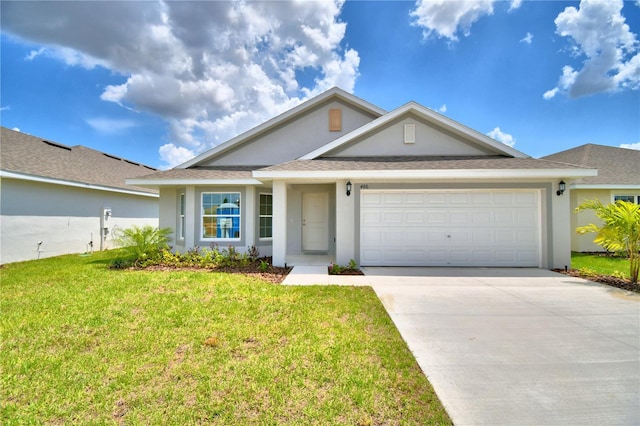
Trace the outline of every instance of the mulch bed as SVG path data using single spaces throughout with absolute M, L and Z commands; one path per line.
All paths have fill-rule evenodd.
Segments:
M 574 269 L 570 269 L 566 271 L 562 269 L 554 269 L 553 271 L 567 275 L 585 279 L 594 282 L 596 282 L 618 288 L 624 290 L 640 293 L 640 284 L 633 284 L 630 280 L 619 278 L 614 277 L 607 275 L 589 275 L 581 274 L 579 270 Z
M 328 271 L 329 275 L 344 275 L 359 276 L 363 276 L 364 274 L 361 270 L 357 269 L 342 269 L 337 273 L 330 267 L 328 267 Z
M 253 262 L 245 266 L 197 266 L 181 267 L 165 265 L 155 265 L 146 267 L 141 269 L 150 271 L 181 271 L 179 270 L 205 271 L 240 274 L 260 279 L 275 284 L 282 283 L 292 269 L 291 267 L 275 267 L 270 264 L 272 258 L 263 258 L 269 262 L 268 268 L 264 271 L 261 270 L 261 265 L 259 261 Z M 131 268 L 134 269 L 139 269 L 141 268 Z

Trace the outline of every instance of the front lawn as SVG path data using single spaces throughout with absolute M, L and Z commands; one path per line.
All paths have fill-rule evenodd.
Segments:
M 337 287 L 287 287 L 240 275 L 201 271 L 153 271 L 111 270 L 107 268 L 117 252 L 107 252 L 85 257 L 69 256 L 12 264 L 0 268 L 0 405 L 0 424 L 74 423 L 79 424 L 123 423 L 128 424 L 338 424 L 361 425 L 394 424 L 451 424 L 448 416 L 371 288 Z
M 602 253 L 586 253 L 572 252 L 572 268 L 575 269 L 592 270 L 599 274 L 606 275 L 622 274 L 628 279 L 630 267 L 629 259 L 620 257 L 616 257 Z
M 572 268 L 565 272 L 564 270 L 557 270 L 558 272 L 579 277 L 629 291 L 640 293 L 640 285 L 631 283 L 630 277 L 630 263 L 629 259 L 614 256 L 603 253 L 588 253 L 572 252 Z

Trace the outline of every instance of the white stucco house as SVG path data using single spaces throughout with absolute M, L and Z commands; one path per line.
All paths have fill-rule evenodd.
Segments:
M 173 169 L 127 180 L 129 184 L 160 189 L 160 226 L 175 228 L 177 250 L 214 245 L 221 247 L 231 245 L 242 251 L 255 244 L 263 255 L 272 255 L 274 266 L 311 264 L 319 259 L 345 264 L 352 258 L 361 266 L 476 266 L 556 268 L 570 264 L 570 214 L 568 193 L 557 195 L 559 182 L 597 175 L 595 169 L 535 159 L 412 101 L 389 112 L 335 87 Z
M 600 222 L 592 210 L 585 210 L 575 213 L 575 208 L 584 201 L 598 199 L 604 204 L 612 203 L 618 200 L 622 200 L 640 204 L 640 151 L 636 150 L 593 144 L 586 144 L 581 146 L 546 156 L 541 158 L 548 160 L 576 164 L 589 168 L 595 168 L 599 171 L 597 176 L 587 177 L 575 180 L 569 185 L 570 191 L 571 225 L 572 230 L 571 249 L 578 252 L 601 252 L 605 251 L 602 247 L 593 243 L 594 234 L 579 235 L 574 231 L 577 227 Z
M 82 146 L 69 146 L 2 127 L 0 142 L 0 264 L 110 248 L 113 244 L 112 237 L 115 229 L 147 225 L 157 227 L 159 222 L 159 195 L 157 190 L 133 186 L 125 183 L 125 178 L 149 174 L 155 169 Z

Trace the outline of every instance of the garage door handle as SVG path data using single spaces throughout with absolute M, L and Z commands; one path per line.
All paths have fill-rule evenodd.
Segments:
M 447 238 L 451 238 L 451 235 L 447 235 Z

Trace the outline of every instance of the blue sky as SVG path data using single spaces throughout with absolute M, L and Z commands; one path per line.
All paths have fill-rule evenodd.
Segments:
M 1 121 L 4 126 L 69 145 L 82 145 L 155 167 L 170 168 L 336 85 L 389 111 L 413 100 L 535 157 L 589 143 L 640 149 L 640 2 L 611 0 L 553 1 L 471 1 L 427 0 L 391 2 L 363 1 L 324 2 L 54 2 L 1 2 Z

